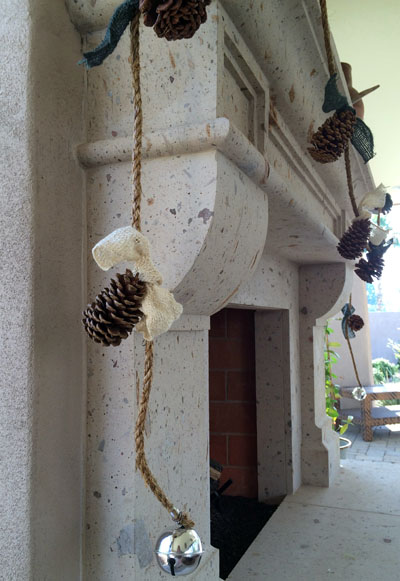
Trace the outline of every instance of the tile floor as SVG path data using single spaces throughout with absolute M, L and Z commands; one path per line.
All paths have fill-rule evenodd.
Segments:
M 375 462 L 385 462 L 400 463 L 400 424 L 388 426 L 381 426 L 373 428 L 374 437 L 372 442 L 364 442 L 360 427 L 355 425 L 351 425 L 344 436 L 352 441 L 352 445 L 348 450 L 345 457 L 349 460 L 359 460 L 363 461 L 367 460 Z

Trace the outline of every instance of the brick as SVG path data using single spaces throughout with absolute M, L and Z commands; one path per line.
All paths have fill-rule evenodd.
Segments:
M 227 436 L 223 435 L 210 434 L 210 458 L 218 462 L 224 466 L 227 464 Z
M 210 402 L 210 432 L 217 433 L 225 433 L 242 434 L 247 433 L 252 434 L 256 434 L 256 405 L 251 403 Z
M 223 371 L 210 371 L 209 376 L 209 397 L 210 401 L 224 401 L 226 398 L 226 389 L 225 385 L 226 381 L 225 372 Z
M 210 326 L 209 337 L 218 337 L 222 338 L 226 337 L 226 309 L 222 309 L 222 310 L 215 314 L 211 316 L 210 321 Z
M 254 343 L 254 310 L 236 309 L 226 309 L 227 317 L 227 336 L 230 338 L 241 338 Z
M 258 498 L 258 478 L 257 471 L 253 469 L 230 467 L 229 466 L 224 468 L 221 479 L 221 484 L 225 483 L 231 477 L 234 483 L 228 488 L 224 494 L 235 496 L 243 496 L 249 498 Z
M 257 439 L 256 435 L 230 435 L 228 438 L 228 464 L 231 466 L 250 467 L 257 468 Z
M 252 345 L 248 342 L 235 339 L 236 340 L 210 338 L 209 345 L 209 365 L 211 370 L 219 369 L 244 370 L 251 369 L 254 365 L 254 350 Z
M 229 371 L 227 374 L 227 399 L 235 401 L 247 401 L 256 402 L 255 368 L 247 371 Z

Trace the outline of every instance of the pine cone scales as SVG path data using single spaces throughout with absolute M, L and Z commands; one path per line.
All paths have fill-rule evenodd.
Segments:
M 356 116 L 352 109 L 343 109 L 345 110 L 335 112 L 331 117 L 327 119 L 324 123 L 313 135 L 311 141 L 312 146 L 308 150 L 313 158 L 320 163 L 327 163 L 336 161 L 343 153 L 353 135 L 356 121 Z
M 355 332 L 356 332 L 360 331 L 363 327 L 364 326 L 364 322 L 361 316 L 354 314 L 349 317 L 348 321 L 348 325 L 351 330 Z
M 128 268 L 125 273 L 116 275 L 117 280 L 111 279 L 110 288 L 103 289 L 92 304 L 84 311 L 82 320 L 86 331 L 93 340 L 106 346 L 116 346 L 131 333 L 137 322 L 142 318 L 143 314 L 140 309 L 146 290 L 146 283 L 140 280 L 138 275 L 134 276 Z
M 371 224 L 369 219 L 362 219 L 360 220 L 355 220 L 342 237 L 337 247 L 339 254 L 345 258 L 351 260 L 361 257 L 363 252 L 367 245 L 371 228 Z
M 382 275 L 384 264 L 384 259 L 378 256 L 379 257 L 368 257 L 368 261 L 362 259 L 356 264 L 355 273 L 364 281 L 368 283 L 374 283 L 373 278 L 379 279 Z
M 206 6 L 210 4 L 211 0 L 166 0 L 165 2 L 158 0 L 140 0 L 139 7 L 143 14 L 145 26 L 153 26 L 156 33 L 159 37 L 163 37 L 170 41 L 186 38 L 191 38 L 202 24 L 207 20 Z

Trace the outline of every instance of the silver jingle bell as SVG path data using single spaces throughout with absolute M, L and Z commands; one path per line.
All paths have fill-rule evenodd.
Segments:
M 357 401 L 361 401 L 365 399 L 367 395 L 367 394 L 366 390 L 362 387 L 357 387 L 352 390 L 352 394 L 353 398 L 357 400 Z
M 201 541 L 199 536 L 194 529 L 187 529 L 182 527 L 173 531 L 168 531 L 162 534 L 157 541 L 155 551 L 158 564 L 163 571 L 173 576 L 182 576 L 191 574 L 196 570 L 200 563 L 203 551 Z

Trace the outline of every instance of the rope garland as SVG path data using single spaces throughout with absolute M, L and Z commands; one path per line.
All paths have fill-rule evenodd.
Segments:
M 169 512 L 174 521 L 187 528 L 194 528 L 194 523 L 187 514 L 176 509 L 164 492 L 149 468 L 146 457 L 144 444 L 145 432 L 145 424 L 152 384 L 154 360 L 154 342 L 146 340 L 143 387 L 135 429 L 136 459 L 136 467 L 140 472 L 146 484 L 159 501 Z M 142 196 L 141 173 L 142 149 L 143 121 L 140 76 L 140 60 L 139 35 L 140 13 L 137 13 L 130 25 L 131 42 L 130 46 L 131 50 L 130 59 L 132 74 L 132 80 L 134 107 L 133 143 L 132 164 L 133 188 L 132 211 L 132 226 L 141 232 L 141 202 Z
M 141 232 L 141 210 L 142 188 L 141 179 L 142 153 L 143 120 L 140 75 L 140 50 L 139 37 L 140 13 L 137 13 L 131 22 L 130 27 L 130 47 L 131 51 L 130 58 L 132 77 L 133 101 L 134 116 L 133 135 L 132 167 L 133 185 L 132 214 L 132 226 Z
M 330 31 L 328 18 L 327 5 L 326 0 L 320 0 L 321 13 L 322 17 L 322 23 L 324 35 L 325 48 L 326 50 L 328 64 L 329 74 L 331 78 L 336 71 L 335 63 L 331 44 Z
M 320 0 L 320 4 L 325 47 L 326 51 L 328 68 L 330 77 L 332 77 L 336 72 L 335 60 L 334 59 L 331 41 L 331 36 L 328 17 L 327 4 L 326 0 Z M 349 144 L 345 149 L 344 156 L 345 154 L 345 166 L 348 189 L 350 199 L 355 217 L 359 217 L 359 214 L 354 194 L 353 182 L 351 170 L 349 148 Z
M 354 190 L 353 185 L 351 170 L 350 156 L 349 147 L 346 147 L 344 153 L 345 161 L 346 175 L 347 179 L 348 191 L 352 206 L 355 217 L 359 217 L 359 213 L 357 205 L 354 194 Z

